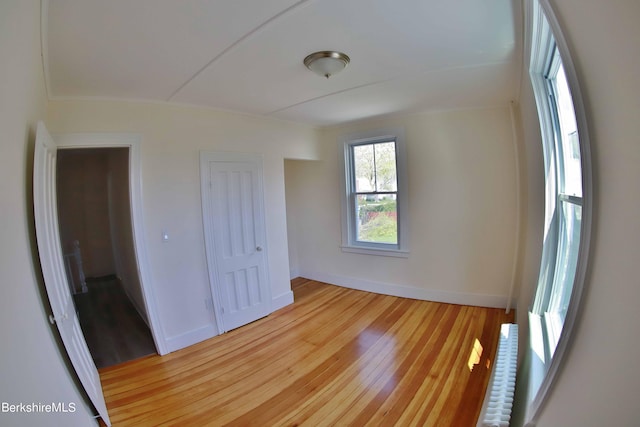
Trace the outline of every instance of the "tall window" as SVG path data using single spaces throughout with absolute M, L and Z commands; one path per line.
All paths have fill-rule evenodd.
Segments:
M 582 181 L 580 145 L 573 103 L 562 61 L 555 43 L 551 50 L 552 54 L 544 77 L 552 135 L 545 139 L 545 156 L 548 170 L 546 180 L 545 239 L 541 273 L 532 313 L 542 317 L 545 323 L 547 342 L 544 351 L 544 360 L 550 360 L 554 354 L 565 321 L 575 279 L 577 260 L 580 247 L 580 236 L 582 217 Z
M 343 249 L 354 252 L 398 256 L 406 252 L 406 218 L 405 165 L 401 132 L 397 131 L 390 135 L 381 135 L 363 138 L 351 137 L 343 141 L 344 163 L 343 228 Z
M 534 419 L 552 383 L 563 356 L 578 308 L 586 269 L 590 227 L 590 167 L 588 143 L 578 89 L 568 53 L 555 19 L 548 21 L 546 13 L 550 12 L 546 1 L 529 0 L 530 11 L 528 20 L 531 30 L 531 49 L 530 74 L 535 96 L 540 124 L 544 157 L 545 179 L 545 216 L 543 249 L 538 284 L 533 302 L 529 312 L 531 351 L 530 395 L 532 399 L 527 418 Z
M 355 241 L 361 243 L 376 243 L 397 245 L 398 241 L 397 210 L 397 187 L 396 144 L 394 140 L 386 142 L 368 143 L 350 146 L 353 175 L 351 181 L 355 224 Z

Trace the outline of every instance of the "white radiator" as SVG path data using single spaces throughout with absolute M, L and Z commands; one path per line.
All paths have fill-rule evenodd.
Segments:
M 508 427 L 511 415 L 515 388 L 518 345 L 518 328 L 516 324 L 505 324 L 501 324 L 501 331 L 493 369 L 487 389 L 481 413 L 476 427 Z

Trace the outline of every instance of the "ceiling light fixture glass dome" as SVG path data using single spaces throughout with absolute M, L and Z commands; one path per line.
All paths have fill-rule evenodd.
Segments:
M 335 51 L 320 51 L 311 54 L 306 57 L 303 62 L 304 62 L 305 66 L 315 73 L 328 79 L 328 78 L 342 70 L 350 63 L 350 57 L 343 53 Z

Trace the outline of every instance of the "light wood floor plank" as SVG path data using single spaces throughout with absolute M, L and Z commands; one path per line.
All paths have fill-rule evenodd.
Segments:
M 315 426 L 406 426 L 474 426 L 479 413 L 498 339 L 500 324 L 514 320 L 501 310 L 418 301 L 351 290 L 304 279 L 295 279 L 292 283 L 296 302 L 265 318 L 228 333 L 162 357 L 156 355 L 100 370 L 108 410 L 114 426 L 291 426 L 302 425 Z M 482 345 L 482 354 L 473 369 L 469 369 L 469 359 L 476 340 Z

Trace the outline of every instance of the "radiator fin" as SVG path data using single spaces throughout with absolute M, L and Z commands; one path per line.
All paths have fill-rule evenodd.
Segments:
M 518 326 L 515 324 L 508 324 L 506 323 L 501 325 L 501 331 L 492 374 L 488 386 L 482 410 L 477 426 L 480 427 L 508 427 L 512 411 L 516 377 L 516 371 L 518 347 Z

